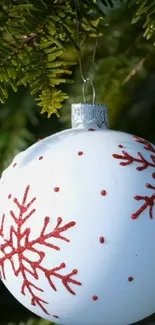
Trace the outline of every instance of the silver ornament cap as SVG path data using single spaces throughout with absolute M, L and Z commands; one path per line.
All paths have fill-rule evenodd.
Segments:
M 72 104 L 71 111 L 71 116 L 72 128 L 79 128 L 86 129 L 90 128 L 107 129 L 108 127 L 108 110 L 106 106 L 101 104 L 92 104 L 82 103 L 78 103 L 76 104 Z

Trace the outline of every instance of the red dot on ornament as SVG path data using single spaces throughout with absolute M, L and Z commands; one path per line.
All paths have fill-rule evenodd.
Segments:
M 55 315 L 52 316 L 55 318 L 59 318 L 59 316 Z
M 41 156 L 40 155 L 39 160 L 42 160 L 43 158 L 43 156 Z
M 13 166 L 13 168 L 18 164 L 16 163 L 14 163 Z
M 79 156 L 83 155 L 83 153 L 84 152 L 80 151 L 78 153 Z
M 129 278 L 128 276 L 128 281 L 131 282 L 135 279 L 131 276 Z
M 98 300 L 98 296 L 94 295 L 93 297 L 92 295 L 92 299 L 95 301 Z
M 89 128 L 88 131 L 95 131 L 95 129 L 93 128 Z
M 8 200 L 9 199 L 12 197 L 10 193 L 8 196 Z
M 65 266 L 67 265 L 63 262 L 64 263 L 61 263 L 60 267 L 63 268 L 67 267 Z
M 102 235 L 99 239 L 100 243 L 102 243 L 102 245 L 105 241 L 104 237 Z
M 102 190 L 101 193 L 102 196 L 106 196 L 106 194 L 107 194 L 105 190 Z
M 123 148 L 123 145 L 118 145 L 119 148 Z
M 59 187 L 55 187 L 54 190 L 55 192 L 59 192 L 60 188 Z
M 75 275 L 79 272 L 78 271 L 77 269 L 74 269 L 72 273 Z

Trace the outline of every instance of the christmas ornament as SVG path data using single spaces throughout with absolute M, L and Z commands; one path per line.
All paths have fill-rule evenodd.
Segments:
M 155 312 L 155 279 L 154 275 L 155 265 L 154 251 L 155 245 L 155 146 L 147 141 L 135 136 L 120 132 L 109 130 L 107 108 L 103 105 L 95 105 L 95 90 L 93 82 L 95 53 L 97 45 L 96 40 L 92 61 L 92 66 L 89 79 L 84 77 L 82 66 L 81 53 L 79 53 L 79 63 L 81 75 L 83 82 L 83 92 L 84 104 L 73 104 L 72 109 L 72 128 L 41 140 L 16 156 L 10 166 L 3 172 L 0 183 L 0 273 L 2 281 L 17 300 L 30 310 L 39 316 L 64 325 L 126 325 L 140 320 Z M 87 104 L 86 95 L 87 86 L 91 86 L 93 95 L 92 104 Z M 76 10 L 77 34 L 79 41 L 78 19 Z
M 72 128 L 41 140 L 23 152 L 17 155 L 9 167 L 3 172 L 0 187 L 0 270 L 2 281 L 15 298 L 30 310 L 39 316 L 61 324 L 76 325 L 124 325 L 138 321 L 155 312 L 155 254 L 155 146 L 149 142 L 136 136 L 108 129 L 107 110 L 105 106 L 92 104 L 75 104 L 72 108 Z

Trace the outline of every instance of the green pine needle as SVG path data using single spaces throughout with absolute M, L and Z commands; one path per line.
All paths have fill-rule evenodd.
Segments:
M 143 24 L 144 32 L 144 36 L 148 41 L 151 37 L 154 41 L 155 35 L 155 1 L 145 0 L 138 0 L 137 3 L 138 8 L 136 13 L 132 21 L 132 23 L 136 23 L 141 21 Z
M 48 115 L 48 119 L 54 112 L 59 118 L 58 108 L 59 110 L 62 106 L 62 102 L 68 98 L 67 94 L 64 93 L 60 90 L 53 90 L 52 88 L 48 88 L 48 89 L 42 91 L 42 92 L 37 100 L 39 102 L 38 105 L 39 106 L 42 108 L 41 113 L 42 114 L 46 112 L 47 112 Z
M 71 62 L 66 62 L 64 54 L 67 53 L 67 47 L 71 45 L 71 47 L 78 51 L 79 49 L 76 41 L 77 35 L 75 11 L 70 0 L 63 1 L 59 0 L 55 1 L 47 0 L 41 1 L 37 0 L 31 1 L 23 1 L 8 7 L 8 17 L 6 20 L 4 28 L 5 32 L 0 39 L 0 100 L 3 104 L 7 97 L 7 93 L 6 89 L 11 85 L 14 91 L 17 91 L 20 85 L 29 86 L 31 94 L 35 96 L 37 102 L 39 98 L 42 109 L 42 113 L 47 111 L 49 116 L 53 113 L 59 114 L 56 112 L 62 105 L 63 100 L 68 96 L 59 90 L 62 83 L 72 83 L 73 81 L 69 77 L 72 73 L 72 66 L 77 64 L 78 60 Z M 95 37 L 101 34 L 98 30 L 98 26 L 100 21 L 100 14 L 96 3 L 92 0 L 93 10 L 93 20 L 92 17 L 92 9 L 90 3 L 86 2 L 82 6 L 82 10 L 79 19 L 79 26 L 80 38 L 87 37 Z M 45 98 L 47 95 L 47 101 Z M 49 109 L 47 106 L 49 103 Z
M 20 85 L 29 86 L 31 94 L 35 96 L 36 100 L 40 99 L 41 102 L 42 112 L 50 112 L 48 116 L 57 111 L 65 100 L 67 95 L 60 91 L 62 84 L 70 83 L 74 82 L 68 77 L 72 74 L 73 66 L 78 63 L 77 55 L 73 62 L 67 62 L 67 53 L 72 50 L 79 52 L 79 46 L 77 38 L 76 14 L 73 0 L 57 0 L 53 1 L 49 0 L 23 0 L 15 2 L 10 0 L 10 5 L 7 10 L 5 20 L 1 19 L 0 28 L 0 100 L 3 104 L 7 97 L 7 89 L 10 85 L 16 92 Z M 100 11 L 97 0 L 85 0 L 81 1 L 77 0 L 78 6 L 78 14 L 79 36 L 81 43 L 89 38 L 102 36 L 107 28 L 107 23 L 104 24 L 105 14 Z M 133 22 L 141 21 L 145 29 L 144 35 L 147 39 L 151 38 L 154 39 L 155 31 L 155 2 L 148 0 L 137 0 L 137 4 L 133 1 L 133 5 L 137 12 L 134 16 Z M 115 7 L 116 2 L 127 2 L 124 0 L 100 0 L 105 7 Z M 46 92 L 50 100 L 46 101 L 44 95 Z M 61 94 L 60 98 L 56 101 L 56 96 Z M 48 110 L 47 106 L 47 101 L 50 106 Z

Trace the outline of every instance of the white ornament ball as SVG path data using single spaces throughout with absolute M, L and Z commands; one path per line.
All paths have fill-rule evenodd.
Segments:
M 0 185 L 0 269 L 2 281 L 15 298 L 31 311 L 43 318 L 65 325 L 126 325 L 140 320 L 155 312 L 155 146 L 147 141 L 125 133 L 108 130 L 106 108 L 100 105 L 75 104 L 73 108 L 72 117 L 73 128 L 43 139 L 15 157 L 11 165 L 3 172 Z

